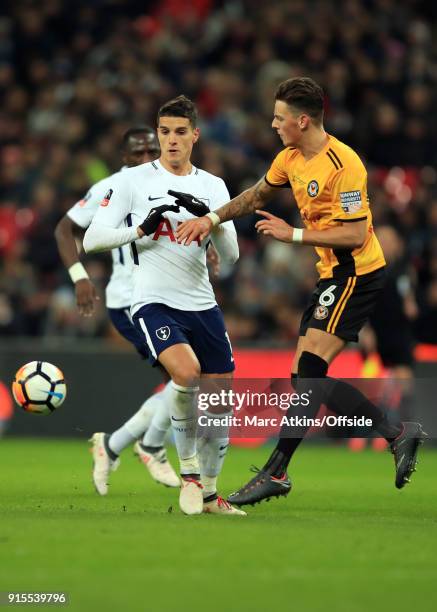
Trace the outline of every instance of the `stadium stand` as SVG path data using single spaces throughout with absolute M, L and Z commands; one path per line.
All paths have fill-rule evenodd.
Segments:
M 431 27 L 436 10 L 434 4 L 412 0 L 400 4 L 392 0 L 356 0 L 347 3 L 290 1 L 268 2 L 193 0 L 182 3 L 169 0 L 159 3 L 113 0 L 91 3 L 79 0 L 74 3 L 48 0 L 44 4 L 23 0 L 0 10 L 0 89 L 3 101 L 0 111 L 0 336 L 113 337 L 102 305 L 93 319 L 81 319 L 76 312 L 73 290 L 58 257 L 53 232 L 58 220 L 92 183 L 116 170 L 121 134 L 134 123 L 153 123 L 157 106 L 174 95 L 185 93 L 196 101 L 202 113 L 202 138 L 195 159 L 200 166 L 224 177 L 233 195 L 265 173 L 274 154 L 282 147 L 270 126 L 273 90 L 279 81 L 295 75 L 310 75 L 326 88 L 326 128 L 359 151 L 369 166 L 369 187 L 376 226 L 390 223 L 404 240 L 406 257 L 419 309 L 413 325 L 417 341 L 437 344 L 437 201 L 435 83 L 437 76 L 437 50 Z M 232 272 L 224 267 L 215 285 L 234 344 L 267 344 L 283 348 L 295 342 L 300 314 L 314 283 L 313 255 L 308 251 L 257 237 L 252 217 L 237 221 L 242 258 Z M 106 257 L 88 258 L 89 274 L 102 288 L 109 272 Z M 287 189 L 269 209 L 289 220 L 298 220 Z

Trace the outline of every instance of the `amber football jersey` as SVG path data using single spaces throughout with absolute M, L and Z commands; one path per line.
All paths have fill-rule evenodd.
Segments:
M 367 235 L 362 247 L 352 250 L 314 247 L 320 259 L 317 265 L 320 278 L 361 275 L 369 273 L 385 265 L 384 256 L 380 245 L 374 233 L 367 189 L 367 172 L 359 157 L 351 148 L 328 134 L 328 141 L 325 147 L 316 155 L 307 161 L 296 148 L 287 148 L 280 152 L 274 160 L 265 178 L 268 184 L 279 187 L 291 187 L 293 191 L 304 224 L 307 229 L 322 230 L 349 222 L 367 220 Z

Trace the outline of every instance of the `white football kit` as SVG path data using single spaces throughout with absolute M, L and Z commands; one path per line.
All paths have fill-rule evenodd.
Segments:
M 124 309 L 130 307 L 132 291 L 132 270 L 133 264 L 128 245 L 116 248 L 112 252 L 112 271 L 110 279 L 105 291 L 107 307 L 111 309 Z M 116 177 L 127 168 L 123 168 L 122 170 L 99 181 L 90 188 L 86 195 L 67 211 L 67 216 L 77 225 L 86 230 L 91 223 L 95 214 L 113 182 L 114 177 Z
M 84 237 L 84 247 L 87 252 L 114 249 L 130 242 L 134 267 L 134 285 L 131 310 L 137 329 L 141 330 L 149 348 L 151 363 L 156 363 L 161 353 L 174 344 L 188 343 L 198 358 L 201 372 L 211 374 L 231 373 L 235 367 L 222 315 L 216 303 L 206 264 L 206 248 L 210 239 L 223 260 L 233 264 L 238 258 L 238 246 L 235 228 L 231 221 L 216 227 L 204 242 L 194 241 L 188 246 L 178 243 L 175 236 L 178 223 L 194 217 L 181 205 L 179 211 L 165 211 L 155 232 L 138 239 L 137 229 L 153 208 L 164 205 L 174 205 L 176 198 L 167 194 L 169 190 L 190 194 L 206 203 L 212 211 L 231 199 L 225 185 L 221 179 L 193 166 L 189 175 L 180 176 L 167 171 L 158 160 L 126 170 L 115 177 L 93 220 Z M 170 411 L 181 474 L 191 476 L 181 485 L 180 508 L 187 514 L 201 513 L 204 507 L 202 492 L 192 476 L 200 473 L 208 486 L 207 495 L 216 496 L 216 480 L 222 466 L 228 442 L 227 435 L 207 441 L 197 449 L 198 440 L 193 433 L 196 411 L 195 397 L 196 387 L 183 387 L 170 380 L 165 392 Z M 207 454 L 213 458 L 208 464 Z M 126 228 L 119 227 L 124 221 Z M 202 461 L 200 466 L 197 451 Z
M 195 241 L 189 246 L 176 243 L 175 232 L 179 223 L 194 216 L 181 206 L 180 212 L 166 211 L 157 230 L 149 236 L 139 239 L 136 229 L 144 220 L 152 208 L 162 205 L 175 203 L 175 197 L 167 195 L 168 189 L 188 193 L 203 201 L 213 210 L 228 202 L 230 198 L 224 180 L 193 166 L 190 174 L 181 176 L 168 172 L 158 160 L 125 170 L 111 177 L 107 184 L 108 190 L 84 237 L 84 247 L 87 252 L 93 252 L 112 249 L 131 243 L 131 251 L 134 264 L 134 285 L 131 309 L 132 315 L 145 305 L 156 303 L 185 311 L 202 311 L 216 307 L 215 296 L 209 278 L 206 263 L 206 247 L 210 239 L 224 261 L 234 263 L 238 258 L 238 246 L 235 228 L 232 221 L 219 225 L 203 243 Z

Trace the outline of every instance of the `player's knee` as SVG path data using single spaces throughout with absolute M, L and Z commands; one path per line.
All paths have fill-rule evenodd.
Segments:
M 201 371 L 200 364 L 195 362 L 189 363 L 182 363 L 177 365 L 171 373 L 171 377 L 173 381 L 177 384 L 185 387 L 189 387 L 193 386 L 200 377 Z
M 298 365 L 298 378 L 323 378 L 326 376 L 328 369 L 328 363 L 323 359 L 314 353 L 307 351 L 303 351 L 300 357 Z

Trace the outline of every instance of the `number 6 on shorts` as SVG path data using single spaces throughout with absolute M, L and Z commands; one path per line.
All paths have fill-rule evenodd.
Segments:
M 334 302 L 335 301 L 335 297 L 334 292 L 337 287 L 337 285 L 330 285 L 327 289 L 322 292 L 319 298 L 319 303 L 324 306 L 327 307 L 331 306 Z

